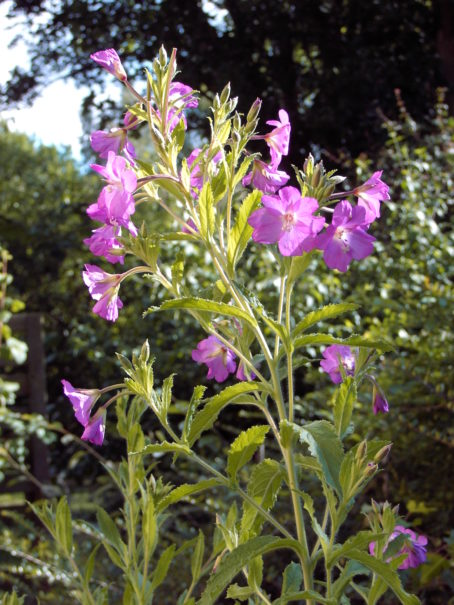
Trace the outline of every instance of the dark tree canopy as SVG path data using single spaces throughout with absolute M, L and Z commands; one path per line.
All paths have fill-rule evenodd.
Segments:
M 240 95 L 242 111 L 259 95 L 264 101 L 263 118 L 272 119 L 281 106 L 288 110 L 293 126 L 293 144 L 290 160 L 300 163 L 301 154 L 316 144 L 334 154 L 343 147 L 353 154 L 377 148 L 384 138 L 377 109 L 391 116 L 395 113 L 394 89 L 399 87 L 414 118 L 422 117 L 431 107 L 434 87 L 448 84 L 449 72 L 437 53 L 446 16 L 452 12 L 444 1 L 414 0 L 310 0 L 293 2 L 269 0 L 218 0 L 211 2 L 188 0 L 152 0 L 145 2 L 106 0 L 47 1 L 15 0 L 9 14 L 25 16 L 29 30 L 31 67 L 29 72 L 18 66 L 2 92 L 3 103 L 30 101 L 40 88 L 57 76 L 67 77 L 92 88 L 103 81 L 105 75 L 89 58 L 90 52 L 114 46 L 121 56 L 131 79 L 140 75 L 143 63 L 152 59 L 161 45 L 178 48 L 183 80 L 203 92 L 219 91 L 229 79 L 234 93 Z M 93 94 L 87 99 L 86 110 L 93 107 L 96 98 Z

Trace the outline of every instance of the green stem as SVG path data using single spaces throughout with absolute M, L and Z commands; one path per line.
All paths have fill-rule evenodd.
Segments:
M 281 279 L 280 295 L 279 298 L 277 318 L 278 323 L 281 323 L 282 319 L 283 309 L 283 305 L 285 296 L 285 292 L 286 288 L 285 289 L 286 276 L 282 276 Z M 279 345 L 279 336 L 277 333 L 275 339 L 274 356 L 275 361 L 278 355 Z
M 294 412 L 294 396 L 293 373 L 293 351 L 291 347 L 287 354 L 287 364 L 288 386 L 289 414 L 289 422 L 293 422 Z M 290 285 L 286 290 L 286 325 L 287 333 L 290 334 L 291 330 L 291 318 L 290 314 L 291 306 L 291 302 L 292 286 Z

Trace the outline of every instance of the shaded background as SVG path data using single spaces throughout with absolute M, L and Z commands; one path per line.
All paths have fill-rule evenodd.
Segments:
M 414 527 L 429 536 L 431 555 L 428 565 L 407 574 L 406 581 L 428 603 L 447 603 L 454 589 L 452 562 L 454 490 L 452 483 L 454 342 L 452 334 L 453 272 L 453 123 L 449 113 L 453 106 L 454 4 L 451 0 L 276 2 L 266 0 L 199 2 L 166 0 L 151 2 L 80 1 L 72 2 L 11 2 L 10 15 L 23 19 L 31 62 L 28 70 L 19 64 L 0 90 L 2 108 L 20 107 L 33 101 L 49 82 L 61 77 L 88 89 L 81 113 L 86 131 L 115 126 L 122 118 L 126 97 L 102 95 L 107 75 L 88 58 L 92 51 L 112 47 L 118 50 L 131 80 L 141 82 L 143 66 L 153 59 L 161 45 L 178 48 L 179 79 L 200 91 L 202 110 L 229 80 L 244 112 L 258 95 L 263 100 L 261 128 L 282 107 L 288 111 L 292 125 L 290 153 L 283 166 L 290 173 L 292 163 L 300 167 L 309 152 L 349 177 L 349 184 L 363 181 L 376 169 L 383 169 L 393 197 L 373 235 L 379 239 L 374 256 L 351 267 L 345 276 L 316 265 L 316 273 L 298 286 L 299 312 L 346 298 L 363 306 L 334 333 L 344 335 L 359 330 L 389 338 L 398 345 L 396 353 L 382 360 L 378 376 L 389 395 L 392 412 L 383 418 L 372 417 L 368 391 L 362 393 L 354 439 L 366 433 L 395 442 L 387 467 L 370 488 L 367 497 L 401 503 L 401 512 Z M 11 291 L 26 302 L 26 310 L 43 314 L 49 419 L 79 433 L 68 405 L 62 398 L 60 380 L 63 376 L 79 387 L 103 386 L 116 380 L 115 350 L 128 354 L 148 337 L 159 362 L 158 381 L 177 370 L 176 396 L 184 400 L 193 384 L 204 381 L 204 373 L 188 357 L 197 340 L 189 321 L 162 315 L 140 321 L 141 311 L 162 295 L 153 287 L 133 281 L 124 295 L 126 309 L 113 327 L 94 316 L 79 274 L 84 263 L 94 261 L 82 244 L 91 227 L 83 209 L 98 196 L 99 182 L 77 166 L 67 152 L 38 145 L 4 125 L 0 129 L 0 241 L 15 257 L 9 267 L 15 278 Z M 88 500 L 104 503 L 108 493 L 113 511 L 119 503 L 107 488 L 100 468 L 90 456 L 80 456 L 80 445 L 56 438 L 51 445 L 50 473 L 59 493 L 72 493 L 73 505 L 89 516 Z M 298 373 L 299 411 L 314 418 L 324 417 L 331 390 L 325 378 L 314 369 Z M 205 447 L 207 456 L 227 447 L 238 431 L 237 419 L 226 414 Z M 190 536 L 211 518 L 209 505 L 187 511 L 179 531 Z M 5 587 L 21 584 L 10 549 L 3 565 Z M 108 446 L 101 453 L 116 460 L 123 448 L 115 438 L 115 426 L 108 426 Z M 268 266 L 251 267 L 244 263 L 245 282 L 251 274 L 268 279 Z M 32 570 L 23 590 L 47 592 Z M 208 123 L 195 111 L 190 120 L 202 139 Z M 3 431 L 14 447 L 15 430 L 9 423 Z M 148 141 L 140 139 L 135 143 L 142 153 L 149 153 Z M 163 221 L 155 208 L 142 218 Z M 182 482 L 162 463 L 170 481 Z M 85 143 L 86 163 L 95 159 Z M 5 479 L 16 480 L 12 470 L 5 470 Z M 24 550 L 32 548 L 24 536 Z M 274 293 L 263 294 L 272 303 Z M 202 288 L 211 282 L 206 274 Z

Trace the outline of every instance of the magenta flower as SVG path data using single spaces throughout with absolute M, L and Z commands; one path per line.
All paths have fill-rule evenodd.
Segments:
M 85 427 L 85 429 L 81 437 L 82 440 L 85 440 L 99 446 L 103 443 L 105 432 L 105 417 L 106 415 L 105 412 L 98 417 L 95 416 Z
M 271 164 L 269 165 L 259 159 L 255 159 L 250 173 L 241 180 L 244 188 L 252 183 L 253 187 L 267 194 L 271 194 L 275 192 L 286 184 L 290 177 L 286 172 L 278 170 Z
M 373 404 L 373 412 L 376 416 L 379 413 L 389 413 L 389 405 L 387 399 L 374 387 Z
M 93 169 L 104 177 L 108 184 L 102 190 L 96 203 L 89 206 L 87 212 L 91 219 L 99 221 L 112 226 L 122 226 L 126 228 L 131 232 L 133 236 L 137 236 L 137 229 L 130 219 L 130 217 L 135 211 L 135 204 L 132 194 L 135 190 L 137 185 L 137 178 L 134 171 L 127 168 L 127 164 L 125 159 L 115 155 L 113 151 L 109 151 L 106 167 L 95 164 L 90 165 Z
M 279 165 L 283 155 L 288 155 L 291 126 L 289 121 L 289 117 L 287 113 L 284 109 L 280 109 L 278 114 L 279 116 L 279 120 L 270 120 L 265 123 L 275 127 L 272 131 L 264 136 L 264 138 L 270 148 L 272 163 L 271 161 L 272 166 L 277 167 Z
M 122 64 L 120 59 L 117 53 L 114 49 L 105 49 L 107 50 L 98 51 L 90 55 L 90 58 L 110 73 L 116 77 L 121 81 L 125 82 L 127 79 L 127 75 Z
M 278 196 L 262 196 L 263 207 L 253 212 L 247 221 L 254 229 L 252 237 L 255 242 L 266 244 L 278 243 L 279 250 L 283 256 L 292 256 L 301 255 L 305 248 L 305 239 L 314 237 L 323 227 L 325 222 L 324 217 L 316 217 L 312 214 L 318 209 L 318 203 L 316 199 L 307 197 L 302 198 L 298 189 L 290 186 L 282 189 L 278 192 Z
M 426 546 L 428 541 L 426 536 L 422 535 L 419 535 L 410 529 L 397 525 L 392 533 L 384 550 L 385 555 L 387 547 L 395 538 L 401 534 L 404 534 L 407 538 L 402 548 L 396 556 L 407 554 L 407 558 L 399 565 L 398 569 L 402 570 L 417 567 L 426 561 Z M 376 556 L 376 542 L 369 543 L 369 551 L 371 555 Z
M 91 410 L 100 395 L 99 389 L 78 389 L 73 387 L 70 382 L 66 380 L 62 380 L 61 382 L 63 386 L 64 393 L 70 401 L 74 409 L 76 420 L 85 427 L 88 424 Z
M 170 133 L 173 131 L 181 119 L 183 119 L 185 130 L 187 127 L 186 115 L 183 113 L 186 108 L 196 108 L 198 105 L 198 99 L 193 94 L 193 89 L 189 86 L 179 82 L 171 82 L 169 90 L 169 98 L 168 100 L 169 106 L 167 118 L 167 126 Z
M 120 264 L 124 264 L 124 255 L 116 255 L 111 253 L 115 250 L 122 250 L 123 247 L 116 238 L 121 236 L 121 230 L 120 226 L 106 225 L 92 231 L 92 236 L 83 240 L 85 244 L 95 256 L 102 256 L 111 263 L 119 262 Z
M 355 372 L 356 356 L 349 346 L 345 345 L 331 345 L 325 349 L 322 354 L 324 358 L 320 363 L 320 365 L 324 372 L 328 373 L 333 383 L 338 384 L 342 382 L 342 375 L 339 367 L 342 365 L 347 376 L 353 376 Z
M 118 295 L 119 286 L 122 278 L 122 274 L 109 274 L 98 267 L 93 265 L 86 264 L 84 273 L 82 273 L 84 282 L 89 289 L 89 293 L 94 300 L 97 301 L 92 310 L 101 317 L 110 321 L 115 321 L 118 317 L 118 310 L 122 308 L 123 304 Z
M 90 138 L 91 147 L 103 159 L 107 158 L 110 151 L 117 155 L 123 152 L 127 160 L 133 165 L 136 157 L 134 146 L 128 141 L 126 128 L 113 128 L 108 132 L 99 130 L 91 133 Z
M 324 251 L 324 260 L 329 268 L 345 272 L 352 259 L 359 260 L 372 254 L 375 238 L 366 232 L 367 224 L 364 208 L 358 206 L 352 207 L 350 203 L 344 200 L 339 203 L 335 207 L 331 224 L 324 233 L 318 236 L 314 242 L 314 246 Z
M 253 380 L 256 378 L 256 374 L 252 371 L 250 371 L 250 377 L 247 376 L 245 372 L 243 360 L 238 364 L 238 368 L 235 377 L 240 381 L 244 381 Z
M 358 198 L 358 205 L 364 208 L 365 212 L 365 223 L 368 224 L 372 223 L 376 218 L 380 217 L 380 202 L 386 200 L 390 200 L 388 185 L 381 180 L 382 171 L 377 171 L 362 185 L 354 189 L 353 192 Z
M 187 160 L 188 166 L 190 170 L 190 184 L 193 196 L 197 196 L 198 192 L 197 190 L 201 190 L 204 183 L 203 168 L 206 161 L 206 154 L 202 154 L 202 150 L 199 148 L 195 148 L 188 157 Z M 211 161 L 215 166 L 222 158 L 222 152 L 218 152 Z
M 185 226 L 182 227 L 181 232 L 193 235 L 195 233 L 194 232 L 198 233 L 198 229 L 195 223 L 192 218 L 189 218 Z
M 210 335 L 209 337 L 199 342 L 196 349 L 192 351 L 192 359 L 197 362 L 206 364 L 208 368 L 207 379 L 214 378 L 217 382 L 221 382 L 225 381 L 229 374 L 235 372 L 236 369 L 235 354 L 214 336 Z

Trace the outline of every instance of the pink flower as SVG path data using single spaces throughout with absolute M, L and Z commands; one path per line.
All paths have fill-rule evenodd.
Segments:
M 127 160 L 133 165 L 136 155 L 134 147 L 127 139 L 127 131 L 123 128 L 113 128 L 108 132 L 99 130 L 91 133 L 90 138 L 91 147 L 103 159 L 107 158 L 110 151 L 116 154 L 123 152 Z
M 318 203 L 316 199 L 307 197 L 302 198 L 298 189 L 290 186 L 280 190 L 277 196 L 262 195 L 263 207 L 253 212 L 247 221 L 254 229 L 252 237 L 255 242 L 266 244 L 278 243 L 279 250 L 283 256 L 292 256 L 301 255 L 305 248 L 305 239 L 314 237 L 323 227 L 325 221 L 323 217 L 316 217 L 312 214 L 318 209 Z
M 193 235 L 195 231 L 197 234 L 198 230 L 197 227 L 195 223 L 192 218 L 189 218 L 185 226 L 182 227 L 181 232 L 189 234 Z
M 91 410 L 100 395 L 99 389 L 78 389 L 73 387 L 69 381 L 63 380 L 61 382 L 63 386 L 64 393 L 70 401 L 74 409 L 76 420 L 85 427 L 88 424 Z
M 93 312 L 101 317 L 110 321 L 115 321 L 118 317 L 118 310 L 122 308 L 123 304 L 118 295 L 119 286 L 122 278 L 122 274 L 114 274 L 112 275 L 93 265 L 86 264 L 84 273 L 82 273 L 84 282 L 89 289 L 89 293 L 94 300 L 97 301 L 93 308 Z
M 362 185 L 354 189 L 354 194 L 358 196 L 358 205 L 364 208 L 365 212 L 365 223 L 368 224 L 372 223 L 376 218 L 380 217 L 380 202 L 386 200 L 390 200 L 388 185 L 381 180 L 382 171 L 377 171 Z
M 133 170 L 128 169 L 126 161 L 124 158 L 115 155 L 114 151 L 109 151 L 107 163 L 105 167 L 100 165 L 94 164 L 90 166 L 104 177 L 108 184 L 102 190 L 96 203 L 89 206 L 87 212 L 91 219 L 99 221 L 112 226 L 122 226 L 126 228 L 135 236 L 137 235 L 137 229 L 130 219 L 130 217 L 135 211 L 135 204 L 132 194 L 135 190 L 137 185 L 137 178 Z
M 270 151 L 272 160 L 271 165 L 276 168 L 279 165 L 283 155 L 288 155 L 291 126 L 289 121 L 289 117 L 287 113 L 283 108 L 279 112 L 279 120 L 270 120 L 265 123 L 275 127 L 272 131 L 264 136 L 264 138 L 270 148 Z
M 399 525 L 396 525 L 391 535 L 384 550 L 385 555 L 388 546 L 397 536 L 404 534 L 407 538 L 402 548 L 396 556 L 407 554 L 407 558 L 399 565 L 398 569 L 402 570 L 417 567 L 426 561 L 426 546 L 428 541 L 426 536 L 417 534 L 412 530 Z M 369 543 L 369 551 L 371 555 L 376 556 L 376 542 Z
M 269 165 L 259 159 L 255 159 L 253 162 L 252 171 L 241 180 L 244 188 L 252 183 L 253 187 L 267 194 L 275 193 L 276 191 L 286 184 L 290 177 L 288 174 L 283 171 L 277 170 L 277 168 L 271 164 Z
M 374 387 L 373 404 L 373 412 L 376 416 L 379 413 L 389 413 L 389 405 L 387 399 Z
M 217 382 L 221 382 L 225 381 L 229 374 L 235 372 L 236 369 L 235 354 L 214 336 L 210 335 L 209 337 L 199 342 L 196 349 L 192 351 L 192 359 L 197 362 L 206 364 L 208 368 L 207 379 L 214 378 Z
M 249 371 L 250 375 L 250 377 L 249 378 L 245 372 L 243 360 L 238 364 L 238 368 L 236 374 L 236 378 L 240 381 L 244 381 L 253 380 L 256 378 L 256 374 L 252 371 Z
M 120 59 L 117 53 L 114 49 L 105 49 L 107 50 L 98 51 L 90 55 L 90 58 L 113 75 L 123 82 L 127 80 L 127 75 L 122 64 Z
M 320 365 L 324 372 L 328 373 L 333 383 L 338 384 L 342 382 L 342 375 L 340 371 L 340 366 L 342 365 L 347 376 L 353 376 L 355 372 L 356 356 L 352 351 L 350 347 L 346 345 L 331 345 L 325 349 L 322 354 L 324 358 L 320 363 Z
M 325 232 L 317 237 L 313 244 L 314 246 L 324 251 L 324 259 L 328 267 L 332 269 L 337 269 L 342 272 L 346 271 L 352 259 L 358 260 L 369 256 L 373 251 L 373 243 L 376 239 L 366 232 L 367 225 L 364 208 L 358 206 L 352 207 L 350 203 L 344 200 L 337 204 L 334 211 L 331 225 L 327 228 Z
M 199 148 L 195 148 L 188 157 L 187 160 L 188 166 L 190 170 L 190 184 L 193 196 L 197 196 L 197 190 L 201 190 L 204 184 L 204 180 L 202 168 L 206 162 L 206 154 L 202 154 L 202 150 Z M 222 158 L 222 153 L 218 152 L 213 158 L 210 163 L 217 164 Z
M 105 225 L 92 231 L 92 236 L 83 240 L 85 245 L 89 248 L 92 253 L 97 256 L 102 256 L 112 263 L 118 262 L 122 265 L 124 262 L 124 255 L 115 255 L 111 253 L 114 250 L 121 250 L 123 247 L 116 238 L 121 236 L 121 229 L 119 226 Z
M 105 412 L 98 417 L 95 416 L 85 427 L 85 429 L 81 437 L 82 440 L 88 441 L 96 445 L 102 445 L 104 439 L 105 431 L 105 416 L 106 416 Z

